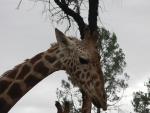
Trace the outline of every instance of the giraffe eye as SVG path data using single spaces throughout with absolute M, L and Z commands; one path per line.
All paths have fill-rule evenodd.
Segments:
M 79 57 L 79 60 L 81 64 L 88 64 L 90 62 L 88 61 L 90 60 Z

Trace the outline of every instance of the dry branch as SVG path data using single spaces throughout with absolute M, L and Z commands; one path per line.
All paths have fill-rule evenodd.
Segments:
M 65 0 L 60 0 L 62 1 L 58 0 L 54 0 L 57 5 L 64 11 L 64 13 L 72 17 L 76 22 L 79 27 L 79 29 L 81 37 L 82 39 L 84 36 L 84 30 L 86 26 L 86 24 L 85 24 L 83 19 L 80 15 L 80 14 L 75 12 L 71 9 L 69 8 L 67 2 L 66 4 Z

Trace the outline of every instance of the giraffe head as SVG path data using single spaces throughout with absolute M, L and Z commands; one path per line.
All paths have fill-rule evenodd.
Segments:
M 66 71 L 70 76 L 69 78 L 72 82 L 73 84 L 77 86 L 82 90 L 88 94 L 92 101 L 95 106 L 103 108 L 103 110 L 106 110 L 107 109 L 106 100 L 106 96 L 104 88 L 104 83 L 103 74 L 101 69 L 100 60 L 100 56 L 98 51 L 96 47 L 91 39 L 94 35 L 90 34 L 92 33 L 87 33 L 85 36 L 84 40 L 78 40 L 78 39 L 65 36 L 62 32 L 56 29 L 55 31 L 56 33 L 57 43 L 58 41 L 60 53 L 63 53 L 64 57 L 61 60 L 61 62 Z

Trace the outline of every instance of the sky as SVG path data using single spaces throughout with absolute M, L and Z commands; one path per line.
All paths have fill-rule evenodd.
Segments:
M 103 8 L 100 14 L 101 20 L 104 26 L 111 31 L 116 33 L 120 47 L 122 48 L 126 56 L 127 67 L 125 71 L 130 75 L 129 83 L 129 87 L 125 91 L 124 98 L 120 102 L 120 109 L 126 113 L 134 112 L 131 103 L 132 96 L 133 92 L 141 90 L 146 91 L 144 86 L 144 82 L 150 77 L 150 51 L 149 53 L 150 45 L 150 12 L 150 0 L 103 0 Z M 44 51 L 49 48 L 51 43 L 56 42 L 54 28 L 55 30 L 55 26 L 51 24 L 51 23 L 46 16 L 42 14 L 43 7 L 41 2 L 36 4 L 28 0 L 24 0 L 19 10 L 16 9 L 19 0 L 0 0 L 0 63 L 0 75 L 6 71 L 13 68 L 16 65 L 22 62 L 26 59 L 32 57 L 40 52 Z M 68 78 L 64 71 L 58 71 L 48 77 L 41 82 L 30 91 L 13 107 L 9 113 L 56 113 L 56 109 L 54 105 L 55 101 L 57 100 L 56 95 L 56 88 L 60 87 L 61 80 Z M 59 28 L 64 31 L 63 27 Z

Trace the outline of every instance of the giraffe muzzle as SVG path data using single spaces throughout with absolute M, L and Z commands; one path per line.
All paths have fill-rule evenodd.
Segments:
M 92 100 L 92 101 L 95 107 L 96 106 L 98 108 L 102 108 L 104 111 L 107 110 L 107 106 L 105 102 L 101 102 L 104 100 L 100 100 L 99 102 L 99 98 L 98 100 L 95 96 Z

